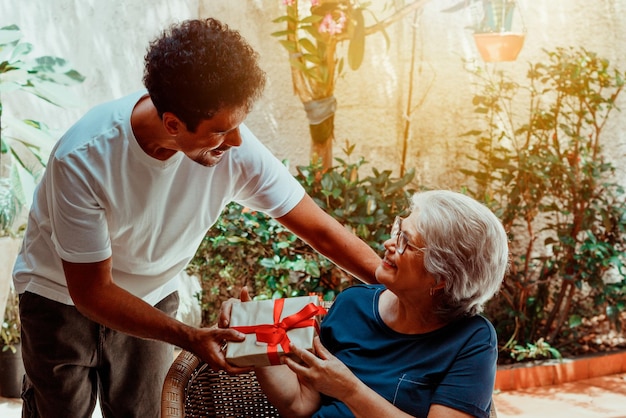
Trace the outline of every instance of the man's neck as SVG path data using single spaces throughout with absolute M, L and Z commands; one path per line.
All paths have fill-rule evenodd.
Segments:
M 158 115 L 157 111 L 149 96 L 145 95 L 137 103 L 134 108 L 131 115 L 131 127 L 139 145 L 145 153 L 154 158 L 162 161 L 166 160 L 176 153 L 176 151 L 166 146 L 171 139 L 164 127 L 161 119 Z

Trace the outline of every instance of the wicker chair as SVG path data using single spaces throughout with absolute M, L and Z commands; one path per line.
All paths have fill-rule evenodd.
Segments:
M 165 379 L 161 400 L 162 418 L 205 417 L 279 417 L 278 411 L 269 403 L 256 379 L 254 372 L 235 375 L 230 375 L 222 371 L 218 372 L 214 371 L 192 353 L 183 350 L 174 361 Z
M 269 403 L 256 379 L 254 372 L 237 375 L 230 375 L 222 371 L 218 372 L 214 371 L 193 354 L 183 350 L 175 360 L 167 374 L 163 388 L 161 406 L 163 418 L 246 417 L 280 417 L 276 409 Z M 491 418 L 497 417 L 494 405 L 492 401 Z

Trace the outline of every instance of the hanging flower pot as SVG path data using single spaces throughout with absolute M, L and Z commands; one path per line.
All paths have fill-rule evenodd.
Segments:
M 474 37 L 478 51 L 485 62 L 515 61 L 524 43 L 525 33 L 497 32 L 495 33 L 475 33 Z
M 519 9 L 515 0 L 459 0 L 457 4 L 444 10 L 444 12 L 454 12 L 466 8 L 472 21 L 471 29 L 473 29 L 475 42 L 482 59 L 486 62 L 515 61 L 524 43 L 526 30 L 521 12 L 518 13 L 519 21 L 514 22 L 515 11 Z M 514 23 L 521 24 L 522 30 L 513 29 Z

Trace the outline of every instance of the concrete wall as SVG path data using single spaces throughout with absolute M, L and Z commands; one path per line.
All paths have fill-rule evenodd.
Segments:
M 526 42 L 517 62 L 485 64 L 479 59 L 470 32 L 464 28 L 471 23 L 470 12 L 450 14 L 440 12 L 457 0 L 436 0 L 428 3 L 413 26 L 412 16 L 388 28 L 389 49 L 380 33 L 367 38 L 366 60 L 358 72 L 349 71 L 338 81 L 335 94 L 337 100 L 335 156 L 344 157 L 341 149 L 346 140 L 357 144 L 355 155 L 365 156 L 370 163 L 366 168 L 390 169 L 398 173 L 406 107 L 410 51 L 413 27 L 417 32 L 417 79 L 414 95 L 414 109 L 410 116 L 411 129 L 407 165 L 416 168 L 420 183 L 432 187 L 453 187 L 458 184 L 461 156 L 468 146 L 460 136 L 472 122 L 471 101 L 474 92 L 467 66 L 479 65 L 515 73 L 523 82 L 529 61 L 536 62 L 544 57 L 542 50 L 561 46 L 580 45 L 605 57 L 621 69 L 626 69 L 626 0 L 519 0 L 518 4 L 523 20 L 517 19 L 515 26 L 528 32 Z M 171 22 L 191 17 L 216 17 L 239 30 L 260 53 L 269 78 L 265 94 L 248 119 L 248 124 L 278 157 L 289 159 L 292 166 L 308 163 L 309 139 L 307 120 L 298 98 L 293 94 L 286 52 L 270 34 L 283 28 L 270 21 L 284 12 L 280 0 L 55 0 L 0 0 L 0 25 L 19 24 L 27 40 L 36 45 L 36 55 L 57 55 L 69 59 L 88 79 L 77 90 L 83 102 L 75 109 L 60 109 L 21 97 L 6 100 L 4 112 L 45 121 L 60 131 L 64 130 L 87 109 L 95 104 L 141 88 L 142 61 L 147 43 Z M 614 114 L 608 126 L 606 147 L 619 166 L 626 168 L 626 114 Z M 374 0 L 374 9 L 382 10 L 383 0 Z M 625 109 L 626 96 L 618 102 Z M 620 176 L 626 179 L 626 171 L 621 168 Z

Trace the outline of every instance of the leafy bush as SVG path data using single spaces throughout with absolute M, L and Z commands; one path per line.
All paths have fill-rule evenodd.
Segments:
M 276 221 L 262 213 L 250 211 L 232 202 L 224 211 L 221 217 L 206 235 L 188 269 L 188 273 L 200 276 L 204 294 L 199 295 L 203 313 L 203 323 L 208 324 L 215 321 L 218 308 L 222 301 L 230 297 L 238 297 L 242 286 L 247 285 L 252 294 L 258 299 L 318 294 L 326 300 L 332 300 L 337 293 L 353 282 L 351 277 L 302 241 Z M 380 172 L 373 168 L 372 175 L 363 178 L 359 178 L 359 170 L 366 161 L 361 157 L 355 164 L 337 158 L 338 165 L 325 171 L 319 163 L 298 167 L 296 177 L 315 201 L 321 207 L 377 250 L 381 250 L 383 241 L 389 237 L 389 228 L 395 216 L 407 209 L 412 190 L 408 187 L 414 176 L 413 171 L 400 178 L 393 178 L 390 171 Z M 346 152 L 349 156 L 354 147 L 347 147 Z
M 623 269 L 626 253 L 626 207 L 623 187 L 614 181 L 614 166 L 603 156 L 601 140 L 603 129 L 623 88 L 624 74 L 611 68 L 608 61 L 582 48 L 559 48 L 547 52 L 547 63 L 530 64 L 527 87 L 511 81 L 503 72 L 478 72 L 481 90 L 474 98 L 475 111 L 486 119 L 486 128 L 468 132 L 475 142 L 476 153 L 471 157 L 477 168 L 463 171 L 473 179 L 472 194 L 487 203 L 502 220 L 511 238 L 511 269 L 504 282 L 500 296 L 491 302 L 487 312 L 502 338 L 501 351 L 519 352 L 519 347 L 531 346 L 542 338 L 553 347 L 563 350 L 577 342 L 577 329 L 583 318 L 606 312 L 608 317 L 617 319 L 626 306 L 626 273 Z M 519 101 L 528 99 L 526 112 L 520 112 Z M 606 279 L 609 271 L 615 273 L 612 280 Z
M 5 96 L 15 92 L 26 92 L 57 106 L 64 107 L 73 106 L 79 101 L 70 87 L 83 82 L 84 78 L 80 73 L 70 67 L 69 63 L 63 58 L 50 56 L 32 57 L 33 45 L 22 40 L 22 33 L 16 25 L 0 27 L 0 90 Z M 0 99 L 0 177 L 7 177 L 13 194 L 21 206 L 30 207 L 33 191 L 46 165 L 49 153 L 54 143 L 54 138 L 44 123 L 30 119 L 19 120 L 3 114 L 3 103 Z M 13 162 L 8 165 L 2 160 L 7 157 Z
M 19 297 L 13 288 L 11 286 L 3 318 L 0 328 L 0 345 L 2 353 L 9 350 L 15 353 L 19 347 L 18 346 L 21 342 L 21 323 L 19 315 Z

